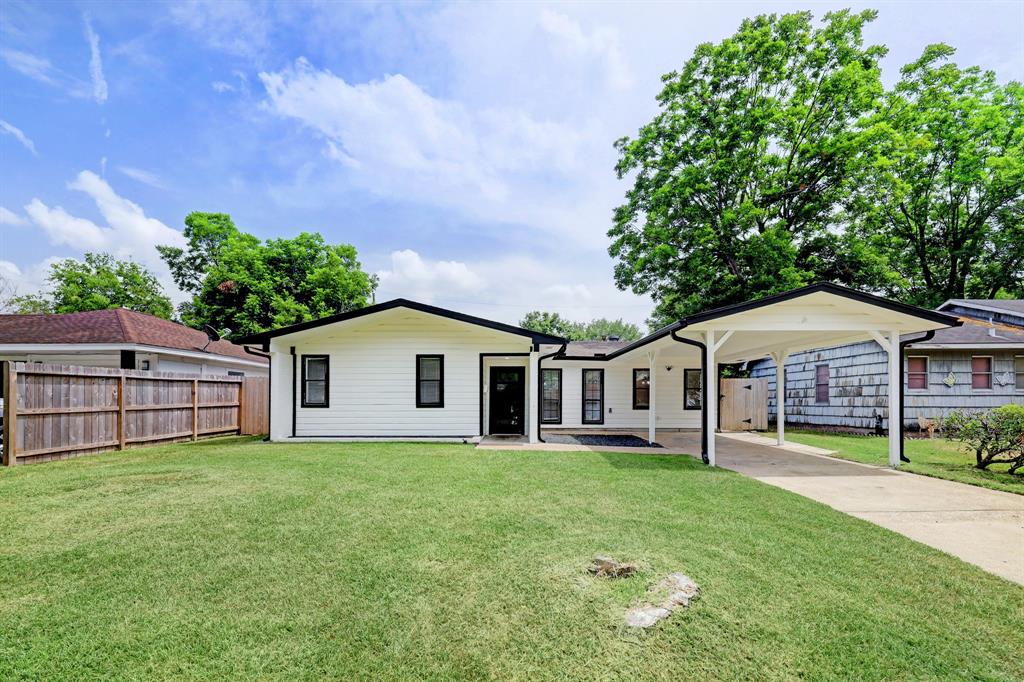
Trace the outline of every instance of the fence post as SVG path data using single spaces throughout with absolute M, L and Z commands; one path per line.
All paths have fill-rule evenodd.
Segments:
M 123 372 L 118 376 L 118 385 L 117 404 L 118 408 L 117 419 L 118 450 L 124 450 L 126 442 L 125 411 L 125 403 L 124 398 L 126 378 Z
M 199 379 L 193 379 L 192 384 L 192 441 L 196 441 L 198 437 L 198 389 Z
M 6 379 L 3 390 L 4 405 L 3 464 L 7 466 L 14 466 L 17 460 L 16 451 L 16 443 L 17 391 L 16 387 L 17 375 L 14 361 L 6 361 Z

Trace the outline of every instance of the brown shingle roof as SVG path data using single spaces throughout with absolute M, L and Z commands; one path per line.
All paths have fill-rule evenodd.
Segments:
M 1024 328 L 997 323 L 993 324 L 970 318 L 961 316 L 962 326 L 938 329 L 931 341 L 923 342 L 922 346 L 933 344 L 956 344 L 980 346 L 1010 344 L 1024 344 Z
M 122 308 L 61 314 L 0 315 L 0 344 L 84 344 L 89 343 L 146 345 L 179 350 L 202 352 L 208 340 L 205 333 L 168 320 Z M 259 362 L 264 360 L 246 352 L 243 347 L 225 340 L 209 343 L 204 352 L 212 354 Z

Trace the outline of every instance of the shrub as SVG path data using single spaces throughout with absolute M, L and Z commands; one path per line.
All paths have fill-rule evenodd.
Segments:
M 1008 404 L 986 412 L 954 411 L 941 420 L 941 429 L 947 438 L 963 443 L 975 452 L 977 468 L 985 470 L 991 464 L 1010 464 L 1009 473 L 1013 474 L 1024 466 L 1024 405 Z

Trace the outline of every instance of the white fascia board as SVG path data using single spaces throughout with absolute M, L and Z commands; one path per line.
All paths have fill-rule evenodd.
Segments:
M 68 344 L 0 344 L 0 354 L 59 353 L 96 352 L 130 350 L 145 353 L 155 353 L 195 359 L 257 367 L 267 367 L 266 363 L 217 354 L 138 344 L 100 344 L 96 343 Z

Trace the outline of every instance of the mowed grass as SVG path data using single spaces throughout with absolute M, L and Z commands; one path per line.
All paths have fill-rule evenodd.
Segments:
M 617 679 L 1021 679 L 1024 675 L 1019 636 L 1024 629 L 1024 589 L 888 531 L 789 493 L 682 456 L 474 450 L 471 446 L 408 444 L 271 444 L 232 438 L 0 470 L 0 679 Z M 681 570 L 701 584 L 701 598 L 648 632 L 623 627 L 622 614 L 657 578 Z M 584 570 L 595 553 L 641 563 L 640 575 L 618 581 L 592 577 Z
M 937 437 L 932 439 L 908 438 L 905 443 L 905 454 L 912 462 L 902 464 L 900 469 L 911 472 L 1024 495 L 1024 475 L 1007 473 L 1008 464 L 991 465 L 986 471 L 975 468 L 974 452 L 966 450 L 962 444 Z M 879 466 L 888 466 L 888 441 L 886 437 L 828 433 L 786 429 L 786 439 L 794 442 L 834 450 L 836 457 Z M 774 437 L 774 433 L 765 435 Z

